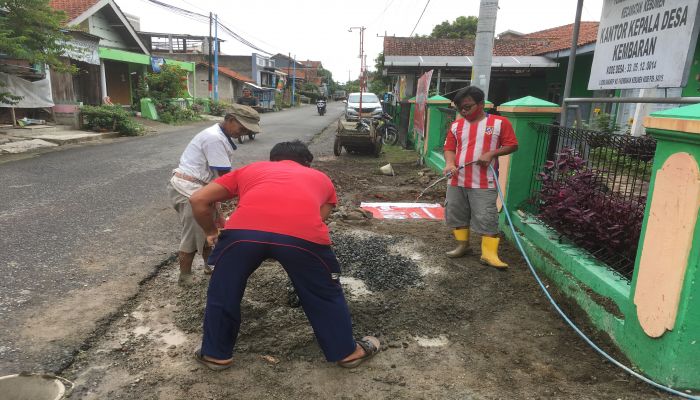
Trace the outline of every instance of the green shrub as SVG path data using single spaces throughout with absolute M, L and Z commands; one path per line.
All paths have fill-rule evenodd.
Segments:
M 181 98 L 187 96 L 187 72 L 183 69 L 176 65 L 170 65 L 166 64 L 161 67 L 160 73 L 148 73 L 144 78 L 147 89 L 143 97 L 149 97 L 153 99 L 155 103 L 162 103 L 174 98 Z
M 81 114 L 84 119 L 84 123 L 86 127 L 94 131 L 116 131 L 124 135 L 133 136 L 141 134 L 144 130 L 143 126 L 133 119 L 126 110 L 119 106 L 102 105 L 100 106 L 85 106 L 81 107 Z
M 275 94 L 275 104 L 278 109 L 291 107 L 291 106 L 290 102 L 284 100 L 284 96 L 280 93 Z
M 137 136 L 143 134 L 145 130 L 143 125 L 138 122 L 132 118 L 128 118 L 118 122 L 116 128 L 119 133 L 125 136 Z
M 191 107 L 186 107 L 184 108 L 177 104 L 167 102 L 169 103 L 164 103 L 156 104 L 156 107 L 160 121 L 169 124 L 177 124 L 189 121 L 196 121 L 201 119 L 199 113 Z
M 231 106 L 232 105 L 226 102 L 211 100 L 210 103 L 210 114 L 216 116 L 223 116 Z

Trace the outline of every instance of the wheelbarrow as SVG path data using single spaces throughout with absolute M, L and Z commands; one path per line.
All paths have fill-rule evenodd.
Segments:
M 333 148 L 335 156 L 340 156 L 343 148 L 349 153 L 354 154 L 370 154 L 377 157 L 381 154 L 382 146 L 381 136 L 377 132 L 376 128 L 371 119 L 363 119 L 359 121 L 347 121 L 341 118 L 339 121 Z

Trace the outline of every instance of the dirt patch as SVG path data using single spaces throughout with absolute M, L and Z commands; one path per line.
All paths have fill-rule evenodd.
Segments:
M 64 374 L 78 384 L 72 398 L 91 399 L 171 399 L 175 398 L 240 399 L 338 398 L 343 399 L 497 399 L 501 398 L 634 399 L 665 398 L 602 360 L 557 317 L 528 272 L 517 251 L 507 244 L 502 246 L 502 258 L 512 266 L 503 272 L 481 266 L 476 255 L 452 261 L 442 255 L 454 244 L 447 229 L 440 223 L 428 221 L 389 221 L 346 217 L 363 201 L 412 201 L 434 175 L 415 164 L 415 153 L 390 147 L 380 158 L 346 155 L 330 158 L 332 137 L 328 132 L 314 140 L 315 166 L 329 174 L 336 184 L 343 209 L 335 213 L 331 227 L 343 273 L 341 280 L 346 292 L 356 335 L 375 334 L 382 340 L 383 352 L 356 370 L 345 370 L 325 362 L 302 309 L 287 306 L 286 278 L 279 264 L 267 261 L 251 276 L 242 304 L 242 329 L 235 348 L 235 367 L 215 374 L 193 362 L 192 353 L 199 345 L 208 278 L 201 273 L 202 265 L 196 263 L 197 279 L 192 287 L 184 290 L 176 285 L 176 266 L 165 267 L 159 275 L 145 284 L 137 300 L 88 351 L 83 352 Z M 420 200 L 441 202 L 445 187 L 437 187 Z M 397 176 L 378 175 L 378 167 L 391 161 Z M 471 244 L 478 251 L 478 237 Z

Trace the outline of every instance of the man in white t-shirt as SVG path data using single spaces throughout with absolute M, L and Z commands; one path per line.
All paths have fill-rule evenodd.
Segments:
M 234 104 L 226 115 L 223 122 L 214 125 L 198 133 L 190 142 L 181 156 L 178 167 L 173 171 L 172 176 L 167 186 L 170 199 L 179 217 L 182 227 L 178 257 L 180 269 L 180 273 L 178 281 L 179 285 L 188 285 L 192 280 L 192 263 L 197 252 L 203 257 L 205 265 L 205 273 L 211 273 L 211 269 L 207 264 L 207 259 L 211 250 L 206 243 L 206 237 L 202 229 L 194 219 L 189 201 L 191 195 L 214 179 L 229 172 L 232 167 L 233 151 L 237 149 L 232 140 L 246 134 L 260 132 L 259 115 L 253 108 L 244 105 Z

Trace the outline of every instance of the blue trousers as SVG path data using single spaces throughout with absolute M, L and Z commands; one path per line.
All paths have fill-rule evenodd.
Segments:
M 204 323 L 202 354 L 218 359 L 231 359 L 241 321 L 240 304 L 250 275 L 267 259 L 274 259 L 282 265 L 294 285 L 302 307 L 314 331 L 317 340 L 327 360 L 332 362 L 342 360 L 355 350 L 356 345 L 352 332 L 352 325 L 349 310 L 338 278 L 334 279 L 331 274 L 340 274 L 340 266 L 330 246 L 318 244 L 290 236 L 254 230 L 223 230 L 208 262 L 215 266 L 208 289 Z

